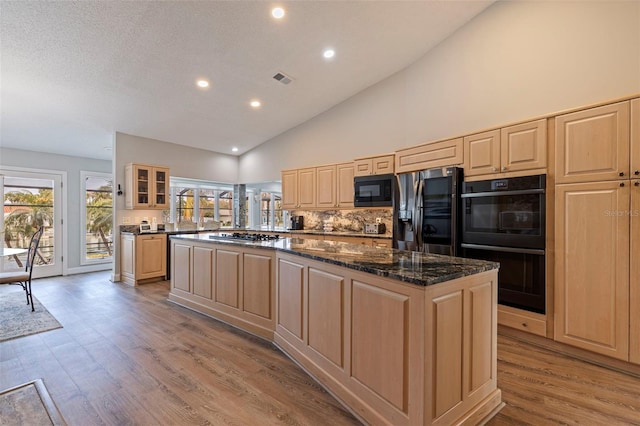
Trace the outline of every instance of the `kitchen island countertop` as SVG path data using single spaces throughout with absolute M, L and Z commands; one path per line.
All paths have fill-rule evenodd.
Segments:
M 333 241 L 313 240 L 298 238 L 282 238 L 277 240 L 263 241 L 232 240 L 215 237 L 216 233 L 200 233 L 198 234 L 179 234 L 169 237 L 174 240 L 178 239 L 248 247 L 280 251 L 293 254 L 311 259 L 389 278 L 404 282 L 422 286 L 428 286 L 472 275 L 491 270 L 498 269 L 499 263 L 478 260 L 424 253 L 413 252 L 388 248 L 374 247 Z

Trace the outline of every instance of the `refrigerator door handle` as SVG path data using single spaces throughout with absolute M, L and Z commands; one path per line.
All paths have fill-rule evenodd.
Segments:
M 417 251 L 423 251 L 422 227 L 423 225 L 423 214 L 422 210 L 423 206 L 423 200 L 424 180 L 419 176 L 418 181 L 416 187 L 415 200 L 414 215 L 415 219 L 414 234 L 414 240 L 417 244 Z

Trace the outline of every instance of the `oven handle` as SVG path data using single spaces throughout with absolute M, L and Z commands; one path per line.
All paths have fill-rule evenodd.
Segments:
M 462 242 L 461 247 L 466 248 L 483 250 L 492 251 L 505 252 L 526 254 L 539 255 L 545 255 L 545 249 L 535 249 L 521 248 L 505 247 L 473 244 L 463 243 Z
M 462 194 L 461 197 L 465 198 L 488 197 L 493 196 L 522 195 L 535 194 L 544 194 L 546 189 L 530 189 L 528 190 L 501 191 L 482 192 L 476 193 L 470 193 Z

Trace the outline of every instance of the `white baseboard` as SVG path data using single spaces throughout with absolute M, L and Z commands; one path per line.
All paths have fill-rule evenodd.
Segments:
M 70 275 L 86 273 L 92 272 L 103 271 L 112 269 L 112 263 L 108 263 L 106 264 L 87 265 L 78 267 L 71 268 L 67 268 L 64 275 Z

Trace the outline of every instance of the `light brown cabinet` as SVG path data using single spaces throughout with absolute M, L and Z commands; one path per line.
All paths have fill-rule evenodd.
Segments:
M 464 137 L 464 159 L 465 177 L 488 175 L 492 176 L 505 173 L 529 171 L 533 174 L 546 173 L 547 159 L 547 123 L 545 119 L 511 126 Z
M 640 364 L 640 242 L 640 179 L 635 178 L 640 175 L 640 98 L 577 112 L 556 117 L 556 181 L 562 184 L 556 185 L 555 249 L 555 340 L 622 360 Z
M 336 189 L 337 197 L 337 207 L 342 208 L 353 208 L 354 204 L 354 166 L 352 161 L 347 163 L 341 163 L 336 165 L 337 175 L 337 185 Z
M 354 190 L 353 185 L 353 176 L 354 170 L 353 163 L 342 163 L 309 168 L 283 171 L 282 178 L 283 209 L 311 209 L 320 208 L 325 209 L 353 207 Z
M 276 328 L 274 339 L 278 346 L 362 417 L 367 423 L 403 425 L 420 424 L 457 424 L 482 403 L 491 408 L 500 404 L 500 392 L 497 388 L 496 320 L 497 270 L 437 285 L 424 287 L 414 286 L 356 271 L 279 252 L 276 257 L 278 271 Z M 471 424 L 479 423 L 484 414 L 477 414 L 465 419 Z
M 337 207 L 337 169 L 335 165 L 327 165 L 327 166 L 316 167 L 316 200 L 315 207 L 331 209 Z
M 282 171 L 282 209 L 311 208 L 315 207 L 316 189 L 316 167 Z
M 125 208 L 130 209 L 169 209 L 169 168 L 160 166 L 130 163 L 125 166 Z
M 556 147 L 555 152 L 556 174 L 556 184 L 566 183 L 630 179 L 630 134 L 629 129 L 630 109 L 629 100 L 618 103 L 584 110 L 556 117 L 555 131 Z M 640 173 L 640 162 L 636 162 L 632 167 Z M 638 148 L 636 145 L 632 151 L 637 152 Z
M 286 170 L 281 172 L 282 180 L 282 208 L 286 210 L 294 209 L 298 207 L 298 170 Z
M 556 225 L 555 322 L 555 340 L 622 360 L 629 361 L 629 341 L 630 253 L 629 238 L 630 222 L 638 220 L 631 215 L 630 204 L 630 180 L 556 185 Z
M 260 336 L 271 339 L 275 325 L 275 288 L 274 252 L 248 248 L 237 248 L 226 245 L 176 239 L 172 241 L 172 278 L 169 299 L 175 302 L 216 317 Z
M 131 285 L 137 285 L 142 283 L 163 280 L 166 274 L 166 234 L 148 234 L 138 235 L 122 234 L 120 239 L 121 243 L 121 281 Z
M 439 167 L 450 166 L 462 164 L 464 160 L 463 153 L 463 138 L 458 138 L 450 140 L 434 142 L 414 147 L 401 150 L 395 152 L 395 172 L 399 174 Z
M 385 174 L 389 174 L 394 173 L 394 156 L 393 154 L 387 155 L 363 158 L 354 160 L 354 176 L 363 176 Z

